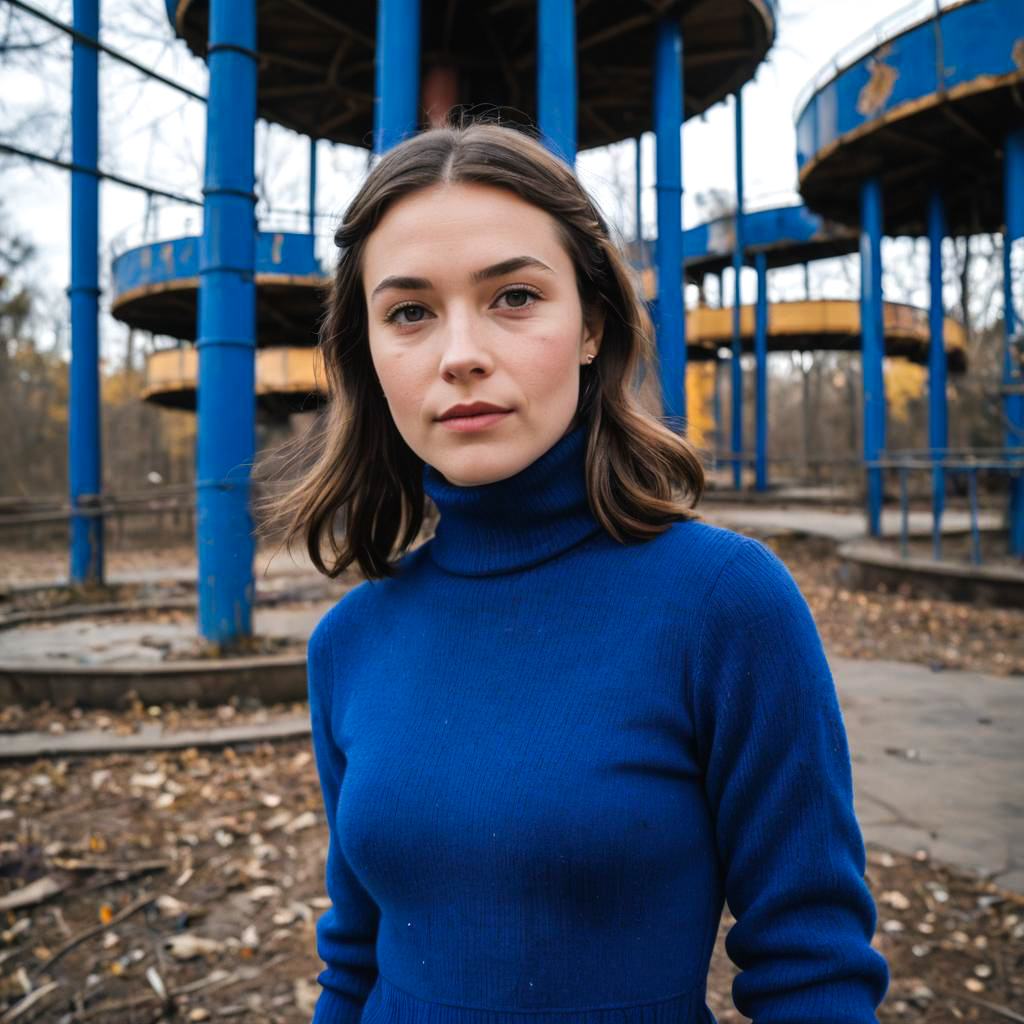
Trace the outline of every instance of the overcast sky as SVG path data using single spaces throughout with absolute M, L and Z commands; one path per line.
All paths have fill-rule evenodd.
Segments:
M 757 207 L 797 199 L 793 107 L 800 89 L 840 50 L 847 56 L 851 41 L 893 16 L 893 0 L 784 0 L 775 46 L 743 93 L 745 129 L 745 189 L 748 206 Z M 101 168 L 194 197 L 201 193 L 204 129 L 204 106 L 105 56 L 101 57 Z M 70 158 L 70 45 L 66 36 L 8 5 L 0 5 L 0 37 L 9 47 L 0 57 L 0 138 L 22 148 Z M 69 276 L 69 173 L 0 155 L 0 194 L 9 226 L 36 246 L 38 279 L 59 319 Z M 203 94 L 206 90 L 206 68 L 174 37 L 161 0 L 105 0 L 101 36 L 110 45 Z M 735 192 L 733 106 L 728 100 L 684 125 L 684 225 L 691 226 L 702 218 L 696 197 L 712 188 Z M 307 205 L 308 141 L 288 131 L 260 123 L 257 132 L 257 167 L 260 194 L 275 208 L 301 210 Z M 627 237 L 633 234 L 632 204 L 615 199 L 632 189 L 634 159 L 632 143 L 581 154 L 576 165 L 583 181 Z M 321 256 L 329 258 L 331 226 L 355 190 L 366 165 L 364 152 L 320 143 L 317 207 L 323 215 Z M 101 185 L 101 272 L 106 285 L 111 256 L 142 240 L 147 206 L 141 193 L 105 182 Z M 201 211 L 161 200 L 150 212 L 149 236 L 169 238 L 201 229 Z M 109 317 L 109 289 L 101 297 L 104 361 L 117 360 L 125 347 L 126 328 Z M 648 238 L 654 233 L 653 136 L 645 136 L 645 225 Z M 35 0 L 35 5 L 66 22 L 71 20 L 71 0 Z M 303 218 L 277 215 L 263 226 L 304 231 Z M 935 0 L 919 0 L 909 14 L 927 14 Z M 20 51 L 24 43 L 46 41 L 42 50 Z M 629 185 L 615 189 L 616 177 Z

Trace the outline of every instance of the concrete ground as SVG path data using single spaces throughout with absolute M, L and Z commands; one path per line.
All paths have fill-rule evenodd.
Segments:
M 126 613 L 115 616 L 86 616 L 47 622 L 34 622 L 8 628 L 0 635 L 3 663 L 78 666 L 164 664 L 171 658 L 194 657 L 199 644 L 194 610 L 181 610 L 158 616 Z M 336 602 L 334 597 L 315 601 L 306 601 L 280 605 L 256 606 L 253 611 L 253 626 L 255 635 L 282 640 L 294 639 L 296 647 L 301 647 L 321 617 Z
M 804 506 L 781 507 L 762 507 L 755 505 L 717 505 L 712 501 L 702 501 L 699 509 L 708 521 L 741 532 L 749 532 L 761 536 L 794 531 L 831 538 L 838 542 L 864 537 L 868 530 L 863 512 Z M 930 512 L 911 511 L 908 516 L 908 533 L 913 536 L 931 536 L 933 518 Z M 970 517 L 966 511 L 951 509 L 942 516 L 943 533 L 970 530 Z M 899 537 L 901 520 L 899 509 L 884 509 L 881 522 L 883 536 Z M 979 528 L 983 530 L 999 529 L 1002 523 L 1001 515 L 990 510 L 979 513 Z
M 857 815 L 866 841 L 910 854 L 922 847 L 934 858 L 991 875 L 999 885 L 1024 893 L 1024 706 L 1024 687 L 1018 677 L 999 677 L 964 671 L 933 672 L 927 667 L 903 663 L 830 657 L 851 751 Z

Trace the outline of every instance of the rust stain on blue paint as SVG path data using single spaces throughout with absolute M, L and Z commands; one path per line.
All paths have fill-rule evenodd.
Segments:
M 857 102 L 857 111 L 864 117 L 871 117 L 881 112 L 892 94 L 896 81 L 900 74 L 898 69 L 886 63 L 884 59 L 891 54 L 892 46 L 886 46 L 878 51 L 877 55 L 868 61 L 869 80 L 860 91 Z

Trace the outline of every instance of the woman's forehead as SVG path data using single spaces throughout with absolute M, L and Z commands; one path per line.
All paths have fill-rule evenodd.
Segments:
M 394 202 L 368 237 L 364 251 L 364 283 L 371 289 L 376 287 L 378 278 L 393 274 L 408 276 L 431 276 L 457 269 L 467 275 L 500 262 L 524 256 L 532 257 L 558 273 L 571 268 L 553 217 L 544 210 L 524 200 L 508 190 L 475 183 L 459 183 L 422 189 Z

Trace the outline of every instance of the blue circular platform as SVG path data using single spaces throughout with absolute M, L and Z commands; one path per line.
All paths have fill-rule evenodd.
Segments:
M 1024 123 L 1024 2 L 1020 0 L 964 0 L 893 35 L 850 64 L 816 81 L 796 120 L 800 193 L 812 211 L 850 225 L 859 223 L 859 184 L 875 174 L 882 183 L 886 234 L 925 234 L 925 204 L 929 184 L 942 186 L 951 234 L 1000 230 L 1003 222 L 1002 151 L 1006 133 Z
M 196 339 L 201 238 L 186 237 L 149 244 L 129 250 L 114 259 L 111 314 L 131 327 L 186 340 Z M 257 237 L 255 276 L 257 288 L 257 346 L 286 345 L 299 346 L 316 344 L 328 278 L 314 258 L 312 235 L 285 233 L 260 233 Z
M 859 232 L 845 225 L 830 221 L 812 212 L 802 205 L 790 205 L 746 213 L 743 219 L 744 252 L 746 265 L 752 265 L 755 253 L 764 252 L 768 269 L 787 266 L 848 254 L 858 250 Z M 697 282 L 704 274 L 717 273 L 732 265 L 736 234 L 736 221 L 734 213 L 696 226 L 684 232 L 684 265 L 689 278 Z
M 672 0 L 662 3 L 625 4 L 617 0 L 592 0 L 577 5 L 578 135 L 580 149 L 610 144 L 652 129 L 652 94 L 656 25 L 661 17 L 677 18 L 681 24 L 685 67 L 684 117 L 698 115 L 751 79 L 775 39 L 777 0 Z M 257 32 L 259 55 L 258 113 L 261 117 L 309 136 L 368 148 L 372 143 L 377 2 L 366 1 L 341 4 L 320 0 L 305 0 L 300 4 L 260 4 Z M 536 121 L 536 3 L 479 3 L 474 0 L 421 0 L 421 73 L 440 63 L 456 69 L 459 105 L 501 112 L 503 121 Z M 206 58 L 209 0 L 166 0 L 167 13 L 176 31 L 196 55 Z

